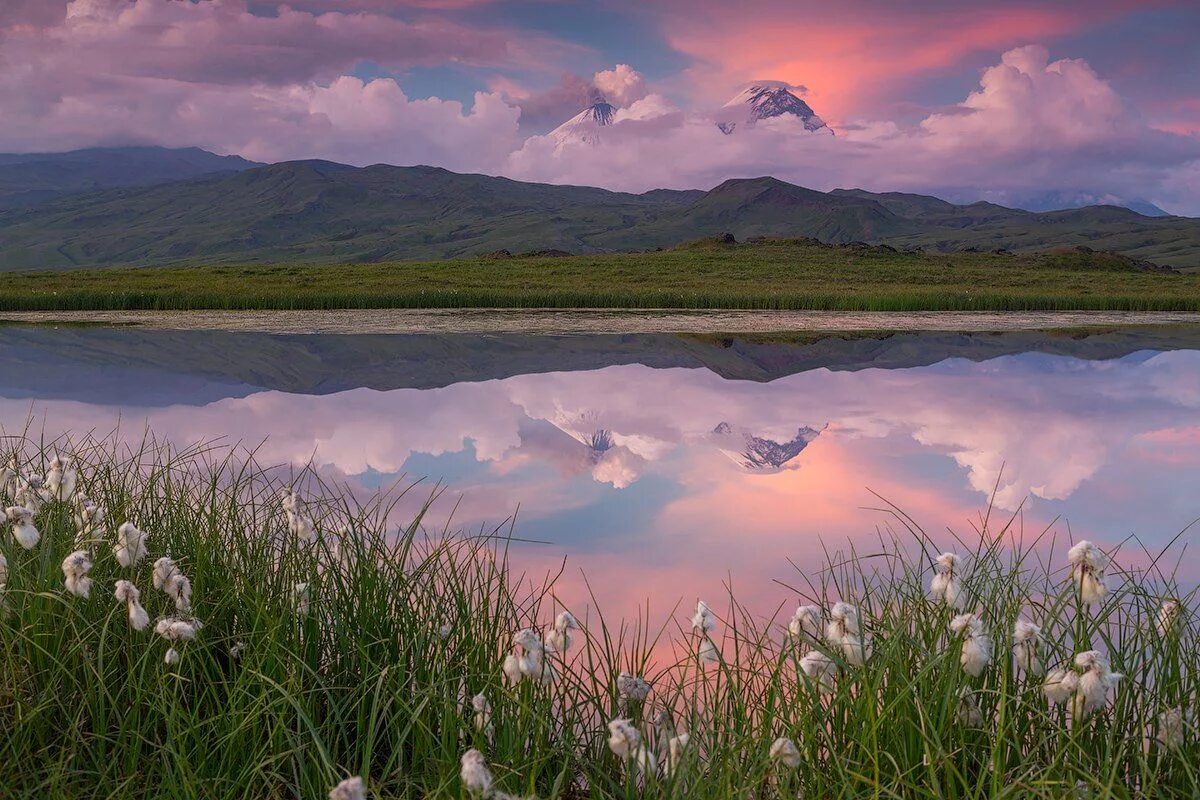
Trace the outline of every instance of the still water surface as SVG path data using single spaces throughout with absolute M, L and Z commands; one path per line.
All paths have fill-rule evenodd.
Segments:
M 515 563 L 535 575 L 555 570 L 569 556 L 558 596 L 574 608 L 585 602 L 584 574 L 607 612 L 631 613 L 646 599 L 660 615 L 699 596 L 720 597 L 729 581 L 742 600 L 767 611 L 795 597 L 773 580 L 796 584 L 794 568 L 819 565 L 825 548 L 871 547 L 888 516 L 877 510 L 886 498 L 949 547 L 950 529 L 967 538 L 992 493 L 998 513 L 1020 511 L 1030 535 L 1057 520 L 1059 530 L 1113 545 L 1132 536 L 1160 546 L 1200 516 L 1200 332 L 1187 326 L 1133 329 L 1086 335 L 1038 332 L 853 334 L 761 337 L 649 334 L 551 336 L 516 334 L 322 335 L 18 326 L 0 328 L 0 423 L 11 432 L 32 416 L 49 432 L 121 429 L 134 439 L 147 427 L 180 444 L 216 439 L 256 446 L 262 463 L 302 465 L 311 460 L 322 474 L 366 493 L 406 475 L 445 485 L 428 521 L 439 526 L 452 511 L 456 527 L 489 531 L 516 515 L 516 536 L 538 542 L 516 546 Z M 1181 569 L 1191 580 L 1200 577 L 1200 566 L 1185 558 Z M 418 490 L 404 514 L 426 495 Z

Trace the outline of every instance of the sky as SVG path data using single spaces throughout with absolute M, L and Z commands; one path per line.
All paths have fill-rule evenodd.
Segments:
M 914 0 L 910 2 L 775 0 L 319 0 L 0 0 L 0 152 L 28 152 L 130 144 L 195 146 L 263 161 L 321 158 L 355 164 L 430 164 L 527 180 L 595 185 L 632 192 L 658 188 L 708 188 L 727 178 L 769 174 L 817 189 L 844 187 L 935 193 L 957 201 L 1035 202 L 1039 198 L 1154 203 L 1171 212 L 1200 216 L 1200 4 L 1192 0 Z M 835 137 L 809 135 L 793 120 L 780 120 L 725 136 L 711 122 L 711 113 L 750 81 L 787 82 L 835 130 Z M 579 111 L 597 91 L 619 108 L 618 119 L 599 144 L 560 143 L 544 134 Z

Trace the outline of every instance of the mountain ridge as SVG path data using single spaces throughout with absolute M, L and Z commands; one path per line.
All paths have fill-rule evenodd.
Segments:
M 1176 266 L 1200 266 L 1200 220 L 1175 217 L 1146 217 L 1124 208 L 1105 206 L 1037 213 L 982 202 L 961 207 L 931 196 L 846 189 L 823 193 L 768 176 L 730 179 L 707 191 L 657 189 L 637 195 L 593 187 L 540 184 L 424 166 L 400 167 L 383 164 L 355 167 L 328 161 L 306 159 L 146 186 L 118 187 L 69 195 L 31 207 L 0 210 L 0 268 L 11 270 L 87 266 L 293 261 L 361 262 L 477 256 L 496 251 L 556 250 L 589 253 L 660 248 L 726 232 L 738 237 L 812 237 L 831 243 L 864 242 L 941 250 L 990 249 L 1028 250 L 1083 246 Z
M 0 153 L 0 210 L 33 206 L 73 194 L 110 188 L 154 185 L 192 179 L 208 175 L 235 172 L 263 165 L 237 156 L 220 156 L 199 148 L 170 148 L 151 146 L 89 148 L 59 153 Z

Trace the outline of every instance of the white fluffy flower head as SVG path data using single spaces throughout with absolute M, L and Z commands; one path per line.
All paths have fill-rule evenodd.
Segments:
M 802 757 L 794 741 L 786 737 L 780 737 L 773 742 L 769 751 L 770 758 L 774 761 L 792 769 L 798 768 L 802 762 Z
M 140 592 L 134 584 L 127 580 L 120 580 L 115 583 L 114 594 L 115 598 L 126 605 L 130 626 L 139 631 L 144 630 L 149 624 L 149 617 L 146 611 L 140 604 Z
M 351 777 L 342 781 L 331 790 L 328 795 L 329 800 L 365 800 L 366 796 L 365 792 L 364 783 L 361 777 Z
M 149 537 L 147 533 L 139 529 L 132 523 L 127 521 L 118 528 L 117 541 L 114 547 L 114 555 L 121 566 L 127 568 L 133 567 L 147 557 L 148 553 L 146 546 L 146 542 Z
M 493 784 L 493 777 L 484 756 L 479 750 L 472 748 L 463 754 L 461 758 L 461 767 L 460 776 L 464 786 L 471 795 L 475 797 L 487 796 L 491 791 Z
M 87 576 L 93 565 L 87 551 L 79 550 L 68 555 L 63 561 L 61 567 L 64 577 L 65 588 L 71 594 L 81 598 L 88 598 L 93 581 Z M 4 579 L 0 578 L 0 583 Z

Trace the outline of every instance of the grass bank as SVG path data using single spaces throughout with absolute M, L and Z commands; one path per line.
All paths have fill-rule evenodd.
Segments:
M 828 246 L 803 240 L 733 245 L 702 243 L 663 252 L 560 257 L 511 257 L 434 262 L 115 269 L 0 274 L 0 310 L 132 310 L 406 308 L 662 308 L 885 311 L 1037 311 L 1074 310 L 1200 311 L 1200 276 L 1144 271 L 1125 257 L 1075 251 L 1037 254 L 977 253 L 901 253 L 885 248 Z
M 721 597 L 690 620 L 614 620 L 556 605 L 552 587 L 515 582 L 501 538 L 422 534 L 418 520 L 398 531 L 387 524 L 395 493 L 360 503 L 309 476 L 264 469 L 227 451 L 198 448 L 179 452 L 150 440 L 134 450 L 86 437 L 73 443 L 5 440 L 16 459 L 8 500 L 35 506 L 36 543 L 23 523 L 0 544 L 6 570 L 0 630 L 0 783 L 11 798 L 320 798 L 346 777 L 362 777 L 369 798 L 731 798 L 931 798 L 1195 797 L 1200 790 L 1195 727 L 1198 648 L 1187 596 L 1182 610 L 1160 625 L 1162 603 L 1180 591 L 1152 553 L 1148 570 L 1127 572 L 1098 552 L 1088 555 L 1089 580 L 1105 572 L 1106 594 L 1090 606 L 1065 571 L 1064 547 L 1040 541 L 1016 545 L 1004 520 L 987 523 L 976 541 L 955 543 L 964 558 L 953 570 L 961 607 L 980 611 L 952 632 L 956 609 L 930 598 L 927 586 L 939 547 L 897 512 L 902 539 L 882 540 L 878 552 L 836 559 L 779 597 L 788 610 L 770 617 Z M 1018 619 L 1041 626 L 1031 641 L 1042 668 L 1062 667 L 1092 689 L 1052 706 L 1044 696 L 1042 671 L 1009 651 Z M 67 591 L 62 563 L 75 551 L 90 565 L 87 591 Z M 133 603 L 113 597 L 118 580 L 140 588 L 143 630 Z M 1094 658 L 1076 668 L 1077 655 L 1094 649 L 1125 677 L 1117 684 Z M 474 749 L 487 764 L 490 785 L 478 768 L 460 775 L 460 758 Z M 97 500 L 108 512 L 100 516 L 79 499 L 56 500 L 68 487 Z M 70 451 L 79 470 L 54 470 L 50 453 Z M 147 534 L 141 549 L 127 519 Z M 302 484 L 308 501 L 287 491 Z

